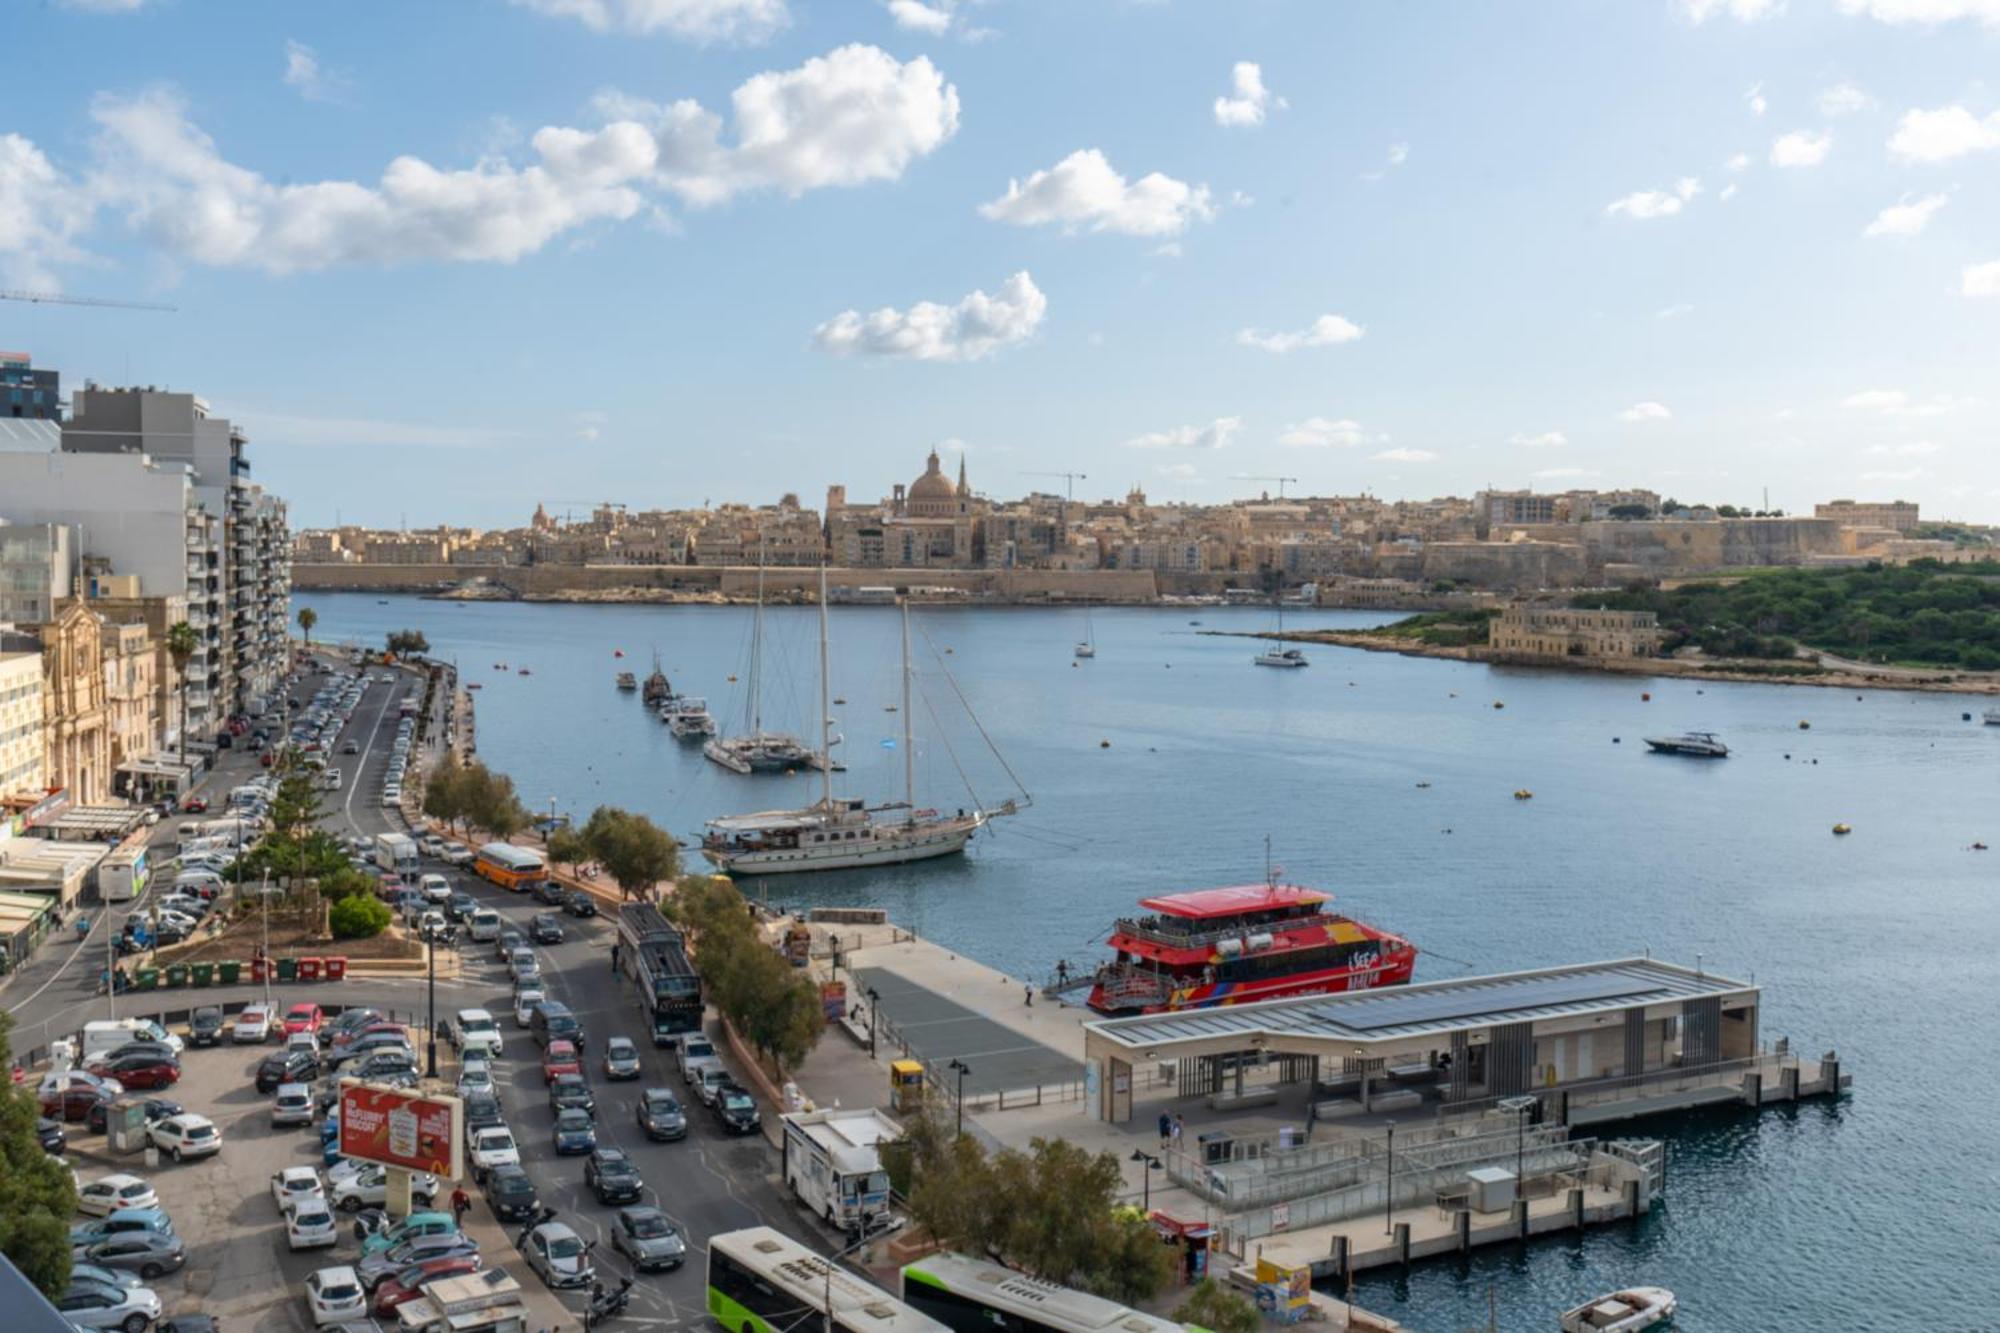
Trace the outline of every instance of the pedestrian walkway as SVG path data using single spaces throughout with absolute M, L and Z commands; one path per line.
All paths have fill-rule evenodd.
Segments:
M 1082 1081 L 1082 1066 L 1076 1058 L 953 1000 L 917 980 L 886 967 L 865 967 L 853 971 L 854 987 L 864 996 L 875 991 L 878 1014 L 878 1050 L 884 1032 L 893 1034 L 899 1048 L 906 1047 L 908 1054 L 929 1064 L 937 1077 L 955 1060 L 969 1067 L 963 1081 L 968 1096 L 1023 1091 L 1053 1084 L 1070 1085 Z

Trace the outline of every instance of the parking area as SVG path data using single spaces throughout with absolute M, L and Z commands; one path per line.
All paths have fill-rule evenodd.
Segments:
M 911 1050 L 938 1070 L 957 1058 L 972 1068 L 964 1080 L 968 1094 L 1004 1091 L 1080 1080 L 1083 1072 L 1077 1060 L 976 1012 L 919 983 L 884 969 L 858 968 L 853 973 L 862 993 L 875 989 L 879 1011 L 909 1043 Z

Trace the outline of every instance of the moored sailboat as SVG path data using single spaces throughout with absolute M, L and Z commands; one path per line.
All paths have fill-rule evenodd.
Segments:
M 823 750 L 817 751 L 792 734 L 764 731 L 762 713 L 762 640 L 764 573 L 760 557 L 749 672 L 748 733 L 731 737 L 717 736 L 713 728 L 705 734 L 715 736 L 704 745 L 704 755 L 721 766 L 745 775 L 761 772 L 789 772 L 830 763 Z

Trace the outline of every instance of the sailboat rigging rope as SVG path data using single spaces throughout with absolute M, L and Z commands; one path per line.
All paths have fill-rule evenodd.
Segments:
M 942 674 L 990 751 L 1025 799 L 1031 802 L 1032 798 L 1024 783 L 1010 766 L 965 696 L 948 667 L 942 660 L 943 656 L 925 626 L 922 631 L 926 643 L 930 648 Z
M 921 678 L 914 678 L 917 696 L 921 698 L 933 724 L 933 731 L 946 750 L 947 754 L 972 800 L 975 808 L 983 809 L 983 804 L 968 774 L 958 758 L 927 691 L 923 689 Z

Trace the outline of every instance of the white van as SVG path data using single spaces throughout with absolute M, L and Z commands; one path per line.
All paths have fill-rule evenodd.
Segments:
M 481 942 L 492 942 L 498 939 L 502 926 L 502 918 L 498 912 L 489 908 L 478 908 L 468 918 L 468 933 L 471 940 Z
M 323 789 L 331 791 L 337 791 L 341 789 L 343 780 L 342 773 L 338 767 L 326 769 L 321 781 Z
M 83 1061 L 132 1041 L 144 1040 L 165 1043 L 178 1054 L 183 1050 L 183 1040 L 153 1020 L 140 1018 L 89 1021 L 83 1027 L 83 1044 L 80 1056 Z

